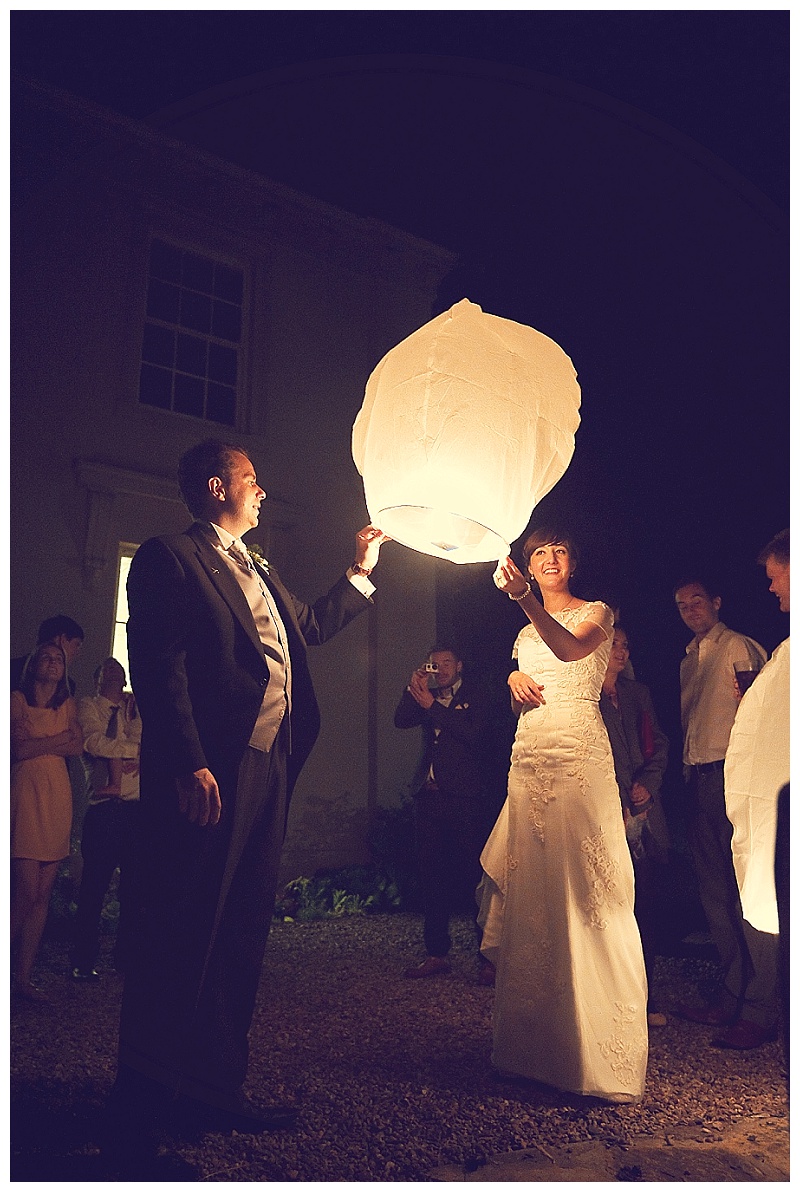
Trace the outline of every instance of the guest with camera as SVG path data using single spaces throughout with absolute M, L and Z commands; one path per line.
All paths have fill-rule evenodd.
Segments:
M 414 671 L 395 711 L 394 724 L 399 729 L 423 727 L 423 755 L 413 783 L 415 843 L 423 906 L 425 959 L 404 971 L 407 978 L 426 978 L 451 972 L 448 956 L 451 947 L 450 918 L 459 907 L 475 907 L 474 892 L 480 876 L 479 856 L 483 840 L 481 831 L 484 790 L 481 749 L 488 726 L 488 707 L 477 681 L 463 675 L 463 661 L 453 647 L 442 645 L 432 647 L 425 662 Z M 481 961 L 478 976 L 479 984 L 493 985 L 494 967 L 486 961 Z

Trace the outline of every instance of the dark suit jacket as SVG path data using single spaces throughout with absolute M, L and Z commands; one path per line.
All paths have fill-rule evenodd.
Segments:
M 213 529 L 197 522 L 182 534 L 149 539 L 135 552 L 128 579 L 128 645 L 131 682 L 143 721 L 141 764 L 143 800 L 159 776 L 174 793 L 174 777 L 208 767 L 219 781 L 232 781 L 250 738 L 270 676 L 263 651 L 244 593 L 215 548 Z M 370 604 L 345 577 L 311 606 L 290 594 L 273 568 L 260 572 L 273 596 L 286 627 L 293 677 L 288 790 L 292 788 L 319 732 L 319 713 L 306 656 L 306 646 L 324 643 Z
M 654 838 L 663 849 L 669 846 L 669 836 L 659 797 L 660 788 L 667 763 L 669 741 L 658 724 L 649 690 L 644 684 L 620 675 L 617 680 L 618 710 L 605 693 L 601 694 L 600 709 L 609 736 L 617 781 L 623 803 L 630 807 L 630 792 L 634 781 L 640 781 L 653 796 L 654 804 L 648 814 L 648 825 Z M 651 757 L 647 760 L 643 757 L 641 739 L 641 723 L 645 714 L 651 719 L 654 750 Z
M 431 709 L 423 709 L 406 689 L 395 711 L 394 724 L 401 729 L 422 725 L 424 740 L 424 752 L 414 780 L 414 790 L 420 789 L 424 783 L 432 762 L 437 783 L 445 793 L 475 799 L 481 795 L 484 768 L 482 749 L 489 723 L 487 703 L 479 686 L 468 678 L 464 680 L 448 708 L 434 699 Z

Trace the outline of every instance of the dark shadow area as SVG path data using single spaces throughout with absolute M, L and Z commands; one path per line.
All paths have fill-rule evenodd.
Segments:
M 109 1178 L 109 1171 L 99 1152 L 99 1140 L 102 1136 L 103 1118 L 102 1104 L 96 1090 L 64 1085 L 56 1087 L 51 1083 L 46 1088 L 43 1083 L 23 1084 L 15 1091 L 11 1108 L 10 1176 L 13 1181 L 36 1183 L 65 1182 L 99 1182 Z

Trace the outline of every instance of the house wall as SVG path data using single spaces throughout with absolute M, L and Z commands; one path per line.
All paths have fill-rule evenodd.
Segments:
M 296 594 L 313 600 L 335 582 L 353 557 L 353 537 L 368 520 L 362 485 L 350 453 L 350 433 L 369 374 L 387 350 L 431 317 L 436 288 L 454 260 L 450 254 L 380 223 L 354 217 L 82 102 L 17 80 L 15 91 L 12 272 L 11 479 L 12 517 L 10 591 L 12 656 L 31 648 L 41 619 L 64 612 L 83 625 L 87 638 L 74 672 L 80 694 L 90 692 L 93 668 L 111 651 L 118 545 L 185 528 L 190 519 L 178 496 L 174 468 L 183 450 L 210 434 L 239 441 L 251 454 L 269 497 L 260 527 L 252 533 Z M 392 728 L 392 711 L 409 673 L 435 636 L 435 572 L 430 561 L 391 543 L 383 549 L 374 607 L 310 659 L 324 720 L 321 738 L 296 791 L 284 860 L 285 878 L 364 859 L 367 821 L 372 807 L 398 802 L 415 765 L 418 740 Z M 243 400 L 236 429 L 144 406 L 138 402 L 139 351 L 144 317 L 148 253 L 152 234 L 240 266 L 246 274 Z

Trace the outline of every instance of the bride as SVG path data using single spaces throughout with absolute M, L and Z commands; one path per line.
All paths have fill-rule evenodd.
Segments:
M 499 563 L 493 577 L 497 587 L 518 603 L 530 622 L 518 635 L 513 652 L 520 668 L 509 676 L 512 707 L 519 720 L 511 756 L 507 799 L 482 854 L 483 877 L 478 891 L 483 953 L 496 967 L 492 1063 L 500 1071 L 533 1079 L 564 1090 L 617 1102 L 636 1102 L 643 1094 L 647 1057 L 646 982 L 640 940 L 633 912 L 633 872 L 623 824 L 611 750 L 598 703 L 613 637 L 613 614 L 604 603 L 579 600 L 569 591 L 578 556 L 568 536 L 542 529 L 529 536 L 523 548 L 529 574 L 541 592 L 541 604 L 528 580 L 509 557 Z

